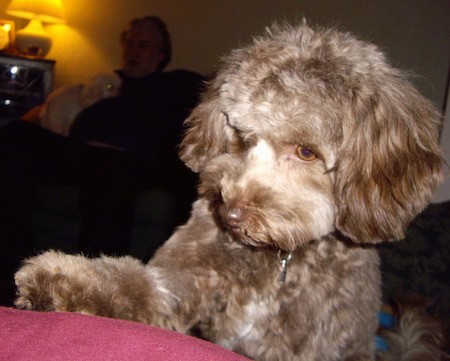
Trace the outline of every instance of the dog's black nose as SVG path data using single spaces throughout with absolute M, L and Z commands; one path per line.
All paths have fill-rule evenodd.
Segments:
M 244 215 L 245 212 L 240 208 L 231 208 L 233 209 L 229 209 L 227 213 L 227 222 L 230 226 L 235 227 L 239 226 L 239 225 L 244 219 L 245 218 Z
M 242 222 L 245 221 L 245 210 L 239 207 L 232 207 L 228 208 L 226 205 L 222 204 L 219 208 L 219 212 L 224 222 L 229 226 L 233 228 L 236 228 L 240 227 Z

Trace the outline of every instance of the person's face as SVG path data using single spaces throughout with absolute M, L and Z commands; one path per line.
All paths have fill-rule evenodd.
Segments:
M 134 77 L 141 77 L 146 76 L 156 71 L 165 54 L 161 51 L 163 41 L 160 33 L 156 26 L 147 25 L 145 26 L 136 26 L 131 28 L 126 34 L 121 43 L 122 49 L 122 69 L 127 76 Z

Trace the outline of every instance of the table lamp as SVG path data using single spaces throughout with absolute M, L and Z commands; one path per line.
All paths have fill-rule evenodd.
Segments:
M 44 57 L 49 51 L 51 47 L 52 41 L 50 37 L 44 30 L 42 22 L 51 23 L 62 23 L 66 22 L 61 0 L 12 0 L 6 9 L 6 13 L 13 16 L 30 20 L 29 24 L 24 28 L 16 32 L 14 47 L 22 55 L 40 58 Z

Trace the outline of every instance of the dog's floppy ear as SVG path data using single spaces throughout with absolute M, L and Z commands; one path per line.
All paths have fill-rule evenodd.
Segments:
M 200 103 L 192 112 L 185 122 L 187 130 L 181 143 L 180 148 L 179 155 L 182 161 L 194 172 L 201 172 L 208 160 L 226 152 L 228 140 L 233 137 L 233 130 L 227 123 L 226 116 L 221 109 L 220 105 L 218 88 L 211 84 L 203 95 Z
M 406 79 L 398 75 L 388 74 L 385 79 L 380 78 L 374 79 L 372 84 L 365 84 L 355 89 L 348 116 L 343 125 L 343 143 L 339 153 L 336 174 L 336 189 L 338 209 L 336 228 L 347 237 L 356 242 L 379 242 L 404 238 L 405 227 L 428 204 L 435 189 L 442 180 L 442 158 L 439 146 L 439 136 L 442 118 L 429 101 L 420 95 Z

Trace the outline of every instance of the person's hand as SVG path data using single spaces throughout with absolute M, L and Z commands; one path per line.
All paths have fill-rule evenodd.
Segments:
M 43 105 L 40 105 L 33 108 L 23 115 L 20 119 L 26 121 L 37 124 L 40 124 L 40 113 Z

